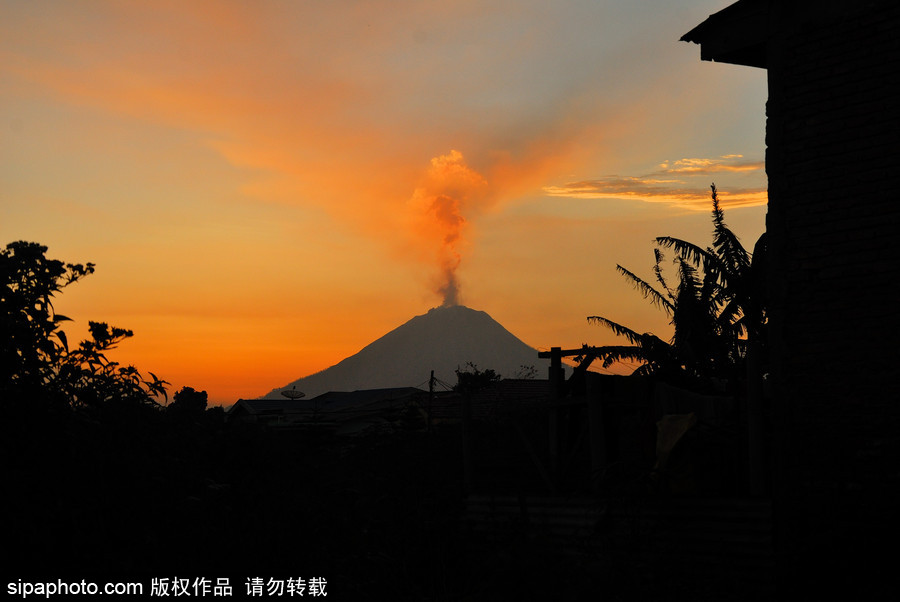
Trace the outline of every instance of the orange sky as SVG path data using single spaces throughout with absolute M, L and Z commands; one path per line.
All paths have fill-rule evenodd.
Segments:
M 597 314 L 668 337 L 665 320 L 614 272 L 617 262 L 650 276 L 653 236 L 673 235 L 704 243 L 709 240 L 708 185 L 717 182 L 728 221 L 750 247 L 765 226 L 765 71 L 700 62 L 698 47 L 676 40 L 726 2 L 332 2 L 328 3 L 155 1 L 138 2 L 4 2 L 0 7 L 0 227 L 1 244 L 22 239 L 46 244 L 52 258 L 97 264 L 97 273 L 66 291 L 56 309 L 76 319 L 69 338 L 85 334 L 89 318 L 135 330 L 114 357 L 181 385 L 207 390 L 216 404 L 258 395 L 339 361 L 412 317 L 440 304 L 451 289 L 461 303 L 486 311 L 528 344 L 541 349 L 613 342 L 611 336 L 584 319 Z

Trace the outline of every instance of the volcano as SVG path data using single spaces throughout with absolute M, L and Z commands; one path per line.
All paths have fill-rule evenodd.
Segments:
M 326 369 L 273 390 L 266 397 L 279 397 L 280 391 L 294 387 L 309 398 L 330 391 L 352 391 L 366 389 L 405 387 L 427 388 L 432 369 L 437 380 L 451 385 L 456 383 L 455 369 L 466 369 L 469 362 L 481 370 L 491 369 L 505 378 L 514 378 L 534 367 L 539 378 L 547 374 L 548 361 L 538 359 L 538 351 L 521 341 L 485 312 L 459 305 L 436 307 L 421 315 L 417 316 L 371 343 L 355 354 Z

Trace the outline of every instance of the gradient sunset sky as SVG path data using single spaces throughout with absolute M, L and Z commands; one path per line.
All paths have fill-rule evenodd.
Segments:
M 450 299 L 487 313 L 536 349 L 613 343 L 616 337 L 585 319 L 599 314 L 640 330 L 670 337 L 667 320 L 615 272 L 617 262 L 651 279 L 653 237 L 669 234 L 707 245 L 711 238 L 709 183 L 717 183 L 729 223 L 749 249 L 765 229 L 765 70 L 701 62 L 698 46 L 677 40 L 729 0 L 351 2 L 150 0 L 125 2 L 3 0 L 0 11 L 0 244 L 24 239 L 47 245 L 51 258 L 97 264 L 97 273 L 64 291 L 55 308 L 77 321 L 68 327 L 69 339 L 86 336 L 88 320 L 104 321 L 136 332 L 111 357 L 172 382 L 171 393 L 186 385 L 208 391 L 214 404 L 253 397 L 336 363 L 411 318 Z

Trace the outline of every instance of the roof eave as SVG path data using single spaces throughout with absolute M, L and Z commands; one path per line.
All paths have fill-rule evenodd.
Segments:
M 701 45 L 701 60 L 719 62 L 763 68 L 767 68 L 768 8 L 768 3 L 760 0 L 741 0 L 712 15 L 681 37 L 680 41 L 695 43 Z

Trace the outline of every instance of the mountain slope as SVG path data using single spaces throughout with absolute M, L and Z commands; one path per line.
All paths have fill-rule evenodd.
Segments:
M 450 384 L 456 383 L 455 369 L 466 367 L 466 362 L 473 362 L 480 369 L 491 369 L 505 377 L 513 377 L 522 371 L 522 366 L 534 366 L 542 377 L 546 372 L 547 360 L 538 360 L 537 351 L 514 336 L 485 312 L 458 306 L 432 308 L 425 314 L 417 316 L 368 345 L 354 355 L 325 370 L 300 379 L 270 392 L 266 397 L 277 397 L 280 391 L 294 387 L 306 394 L 307 398 L 329 391 L 350 391 L 366 389 L 412 386 L 427 387 L 430 371 L 434 369 L 436 378 Z

